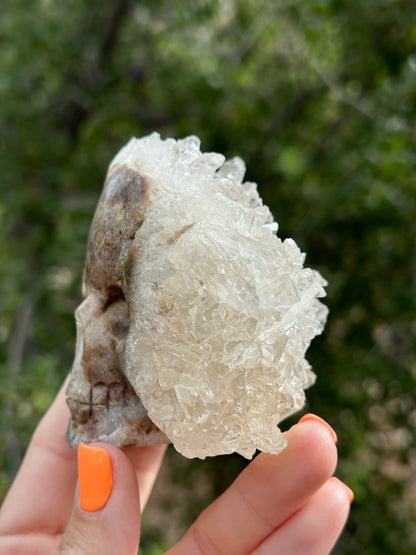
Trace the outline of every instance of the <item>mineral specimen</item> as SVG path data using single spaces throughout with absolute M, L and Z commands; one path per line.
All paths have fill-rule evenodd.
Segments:
M 203 457 L 234 452 L 250 458 L 256 449 L 277 454 L 287 444 L 277 423 L 304 406 L 304 389 L 313 383 L 314 376 L 304 356 L 311 339 L 323 329 L 328 310 L 317 298 L 324 296 L 325 281 L 318 272 L 303 267 L 304 257 L 292 239 L 281 240 L 269 209 L 262 204 L 255 183 L 243 182 L 245 164 L 239 157 L 227 161 L 218 153 L 201 153 L 199 139 L 193 135 L 182 140 L 162 140 L 156 132 L 141 139 L 132 139 L 113 159 L 92 225 L 87 250 L 83 301 L 76 313 L 78 336 L 72 379 L 67 392 L 72 418 L 67 436 L 71 445 L 90 440 L 109 441 L 119 446 L 170 441 L 185 457 Z

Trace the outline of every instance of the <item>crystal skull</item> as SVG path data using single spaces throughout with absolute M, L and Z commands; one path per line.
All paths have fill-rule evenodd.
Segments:
M 305 400 L 304 389 L 313 383 L 315 377 L 304 357 L 312 338 L 323 330 L 328 310 L 317 298 L 324 296 L 325 279 L 316 271 L 303 267 L 304 257 L 292 239 L 281 240 L 269 209 L 262 202 L 255 183 L 243 182 L 245 164 L 239 157 L 227 161 L 218 153 L 201 153 L 199 139 L 193 136 L 180 140 L 162 140 L 156 132 L 141 139 L 131 139 L 112 161 L 90 231 L 84 275 L 84 301 L 76 311 L 77 346 L 67 398 L 72 415 L 67 438 L 72 446 L 81 441 L 108 441 L 118 446 L 172 442 L 177 450 L 189 458 L 237 452 L 250 458 L 256 449 L 278 454 L 287 443 L 277 424 L 301 408 Z

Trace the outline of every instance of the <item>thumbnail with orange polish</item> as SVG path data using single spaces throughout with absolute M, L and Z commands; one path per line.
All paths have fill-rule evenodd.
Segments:
M 86 511 L 90 512 L 99 510 L 104 507 L 110 496 L 113 485 L 113 476 L 110 455 L 105 449 L 80 443 L 78 449 L 78 468 L 80 499 L 81 508 Z

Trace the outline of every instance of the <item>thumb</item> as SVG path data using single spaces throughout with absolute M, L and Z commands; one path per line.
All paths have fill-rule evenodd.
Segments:
M 136 475 L 133 467 L 126 455 L 114 446 L 102 443 L 91 445 L 81 443 L 78 448 L 78 481 L 72 515 L 67 528 L 62 537 L 60 545 L 53 553 L 106 554 L 118 553 L 124 555 L 137 554 L 140 534 L 140 502 Z

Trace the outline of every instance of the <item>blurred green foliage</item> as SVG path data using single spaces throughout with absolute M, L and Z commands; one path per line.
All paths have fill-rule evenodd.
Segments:
M 416 11 L 411 0 L 196 0 L 166 1 L 4 0 L 0 5 L 0 250 L 1 463 L 0 488 L 3 496 L 18 467 L 34 427 L 53 398 L 72 361 L 74 341 L 73 312 L 80 299 L 81 274 L 88 229 L 109 161 L 128 138 L 158 130 L 164 136 L 200 135 L 203 149 L 243 156 L 247 164 L 247 179 L 258 182 L 261 194 L 280 224 L 280 237 L 293 237 L 308 255 L 307 263 L 320 270 L 329 282 L 327 302 L 331 312 L 325 332 L 310 348 L 308 357 L 319 378 L 308 394 L 308 408 L 328 419 L 339 434 L 340 459 L 338 473 L 357 493 L 350 520 L 335 552 L 339 554 L 408 554 L 416 549 L 416 398 L 416 196 L 415 177 L 416 155 Z M 188 462 L 187 471 L 175 472 L 175 455 L 170 452 L 171 479 L 189 489 L 189 476 L 204 476 L 211 484 L 201 505 L 224 489 L 244 463 L 235 456 Z M 160 553 L 164 539 L 161 529 L 144 539 L 146 553 Z M 196 508 L 189 503 L 181 518 L 194 518 Z

